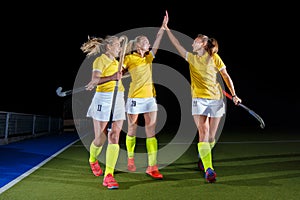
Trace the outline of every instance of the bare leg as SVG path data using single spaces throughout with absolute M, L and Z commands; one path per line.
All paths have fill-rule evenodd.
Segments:
M 112 129 L 110 133 L 108 133 L 108 143 L 111 144 L 118 144 L 119 142 L 120 133 L 122 129 L 123 124 L 123 120 L 119 120 L 112 123 Z
M 128 121 L 127 119 L 128 123 L 128 131 L 127 135 L 132 136 L 136 136 L 137 123 L 138 115 L 139 114 L 129 114 L 127 115 Z
M 156 133 L 155 132 L 157 117 L 157 111 L 152 112 L 144 113 L 145 125 L 145 130 L 147 138 L 149 138 L 154 137 Z
M 199 142 L 207 142 L 209 137 L 209 118 L 207 116 L 199 115 L 193 115 L 194 121 L 198 130 L 199 138 Z

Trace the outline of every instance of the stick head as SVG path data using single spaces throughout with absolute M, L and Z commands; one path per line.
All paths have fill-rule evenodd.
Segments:
M 265 124 L 263 120 L 261 118 L 261 122 L 260 126 L 263 130 L 265 128 Z
M 66 96 L 65 92 L 62 92 L 62 87 L 58 87 L 56 91 L 56 94 L 61 97 L 62 97 Z

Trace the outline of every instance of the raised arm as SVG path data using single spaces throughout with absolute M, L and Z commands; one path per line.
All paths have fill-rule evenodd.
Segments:
M 164 19 L 163 26 L 163 27 L 167 32 L 168 36 L 170 40 L 177 50 L 182 57 L 185 58 L 186 56 L 186 52 L 187 52 L 185 48 L 181 45 L 177 38 L 173 35 L 171 31 L 168 27 L 168 22 L 169 20 L 168 13 L 166 10 L 166 15 Z
M 152 47 L 152 51 L 155 55 L 159 47 L 164 31 L 165 30 L 163 26 L 162 25 L 158 32 L 155 40 Z M 164 19 L 163 24 L 164 24 L 165 23 L 166 17 L 164 17 Z

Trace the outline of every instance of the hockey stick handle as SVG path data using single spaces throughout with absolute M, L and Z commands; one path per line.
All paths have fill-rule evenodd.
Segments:
M 107 131 L 111 133 L 113 120 L 113 115 L 115 107 L 116 101 L 118 90 L 118 85 L 119 81 L 117 79 L 113 94 L 112 105 L 109 121 L 107 127 Z M 118 71 L 121 71 L 121 69 L 123 65 L 125 55 L 126 51 L 126 47 L 127 47 L 128 40 L 127 36 L 123 35 L 119 38 L 123 41 L 122 45 L 122 49 L 120 53 L 119 60 Z
M 223 90 L 223 94 L 228 98 L 231 100 L 233 100 L 233 98 L 230 94 Z M 248 111 L 249 112 L 252 110 L 250 109 L 241 103 L 237 104 L 237 105 L 242 107 Z
M 223 90 L 223 94 L 228 98 L 231 100 L 233 100 L 233 98 L 230 94 Z M 248 111 L 250 111 L 250 109 L 241 103 L 239 103 L 238 106 L 240 106 L 247 110 Z
M 223 90 L 223 94 L 228 98 L 231 100 L 233 100 L 233 98 L 230 94 Z

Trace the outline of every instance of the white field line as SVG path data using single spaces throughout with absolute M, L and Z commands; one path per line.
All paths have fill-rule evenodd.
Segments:
M 300 140 L 274 140 L 272 141 L 236 141 L 220 142 L 216 142 L 219 144 L 265 144 L 269 143 L 270 144 L 275 143 L 300 143 Z M 183 143 L 173 142 L 171 143 L 159 143 L 159 145 L 177 145 L 186 145 L 189 143 Z M 81 147 L 84 145 L 73 145 L 73 147 Z M 136 146 L 143 146 L 146 144 L 141 144 L 137 143 Z M 194 142 L 192 143 L 189 144 L 198 144 Z
M 299 143 L 300 141 L 300 140 L 275 140 L 271 141 L 235 141 L 221 142 L 217 142 L 217 144 L 261 144 L 272 143 L 270 144 L 275 143 Z M 188 143 L 158 143 L 161 145 L 173 144 L 176 145 L 185 145 Z M 192 143 L 190 144 L 198 144 L 194 142 Z M 139 144 L 136 144 L 136 145 L 140 145 Z M 144 144 L 140 144 L 141 145 L 142 145 Z

